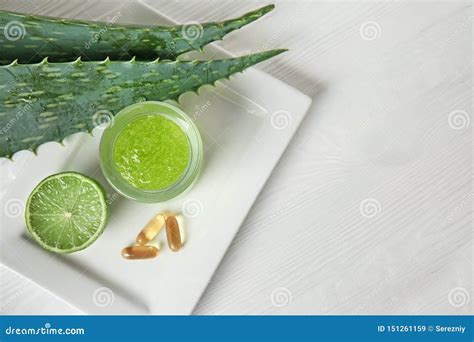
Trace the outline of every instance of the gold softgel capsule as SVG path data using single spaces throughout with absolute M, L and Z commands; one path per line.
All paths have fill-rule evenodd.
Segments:
M 150 241 L 154 239 L 155 237 L 161 230 L 165 224 L 165 218 L 162 214 L 158 214 L 151 219 L 138 235 L 136 239 L 137 244 L 142 245 L 142 246 L 147 245 Z
M 131 246 L 123 249 L 121 253 L 124 258 L 127 259 L 149 259 L 157 257 L 159 253 L 159 249 L 154 246 Z

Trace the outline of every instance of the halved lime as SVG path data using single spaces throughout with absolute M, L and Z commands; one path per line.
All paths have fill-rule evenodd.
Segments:
M 58 253 L 69 253 L 84 249 L 93 243 L 104 230 L 107 220 L 107 210 L 106 195 L 101 185 L 91 178 L 75 172 L 64 172 L 46 178 L 38 184 L 29 196 L 26 206 L 25 215 L 27 228 L 31 235 L 41 246 L 50 251 Z

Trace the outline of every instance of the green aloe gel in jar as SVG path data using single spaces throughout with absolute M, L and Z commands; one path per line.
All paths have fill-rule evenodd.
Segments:
M 144 190 L 154 190 L 167 188 L 176 182 L 185 171 L 190 159 L 190 146 L 186 135 L 180 127 L 172 121 L 162 116 L 148 115 L 134 119 L 129 123 L 118 136 L 114 145 L 113 160 L 118 171 L 124 179 L 137 188 Z
M 128 107 L 119 112 L 115 118 L 111 127 L 106 129 L 101 139 L 100 154 L 101 167 L 110 184 L 119 192 L 125 196 L 142 202 L 159 202 L 167 200 L 176 196 L 188 188 L 196 180 L 202 161 L 202 143 L 198 130 L 190 118 L 177 107 L 161 102 L 143 102 Z

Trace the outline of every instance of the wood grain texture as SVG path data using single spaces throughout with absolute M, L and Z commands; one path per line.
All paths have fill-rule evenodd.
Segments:
M 314 105 L 247 218 L 197 307 L 197 314 L 472 314 L 473 291 L 472 236 L 472 60 L 472 2 L 346 2 L 312 1 L 296 2 L 276 1 L 277 9 L 259 22 L 230 35 L 218 45 L 237 54 L 280 47 L 291 49 L 285 56 L 265 65 L 262 69 L 313 97 Z M 1 269 L 1 298 L 3 313 L 67 313 L 78 312 L 6 269 Z M 147 4 L 181 22 L 213 20 L 245 12 L 268 2 L 162 1 L 147 0 Z M 89 11 L 95 12 L 110 8 L 109 2 L 41 1 L 8 1 L 1 2 L 0 8 L 34 13 L 86 18 Z M 147 12 L 127 3 L 127 9 L 142 18 Z M 113 2 L 119 7 L 126 2 Z

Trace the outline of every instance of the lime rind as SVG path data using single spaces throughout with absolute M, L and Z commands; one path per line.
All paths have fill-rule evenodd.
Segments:
M 107 210 L 106 193 L 101 184 L 91 178 L 76 172 L 64 172 L 52 175 L 42 180 L 34 189 L 29 196 L 26 204 L 25 217 L 27 229 L 36 242 L 42 246 L 46 250 L 57 253 L 64 254 L 70 253 L 82 250 L 91 245 L 103 232 L 107 223 L 108 214 Z M 31 224 L 31 215 L 30 210 L 31 202 L 35 194 L 37 194 L 45 183 L 49 182 L 55 179 L 59 180 L 65 177 L 75 177 L 82 182 L 85 182 L 90 185 L 93 189 L 97 191 L 100 206 L 96 209 L 101 211 L 100 222 L 94 233 L 83 243 L 77 246 L 70 248 L 57 248 L 56 246 L 52 246 L 44 241 L 41 236 L 37 234 L 34 228 Z

